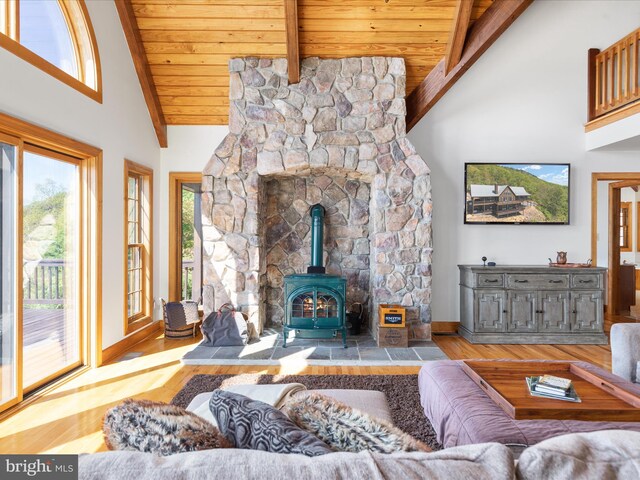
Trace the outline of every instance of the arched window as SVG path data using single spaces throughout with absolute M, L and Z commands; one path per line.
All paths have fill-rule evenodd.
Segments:
M 84 0 L 0 0 L 0 45 L 20 57 L 99 102 L 102 101 L 100 65 L 96 41 Z

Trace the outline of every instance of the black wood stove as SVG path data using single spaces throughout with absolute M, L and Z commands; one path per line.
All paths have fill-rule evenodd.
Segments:
M 342 277 L 326 274 L 323 264 L 323 231 L 325 208 L 318 203 L 310 209 L 311 221 L 311 264 L 307 269 L 307 273 L 284 276 L 284 285 L 285 313 L 283 330 L 284 344 L 285 349 L 289 331 L 294 330 L 303 338 L 331 338 L 341 330 L 344 349 L 347 348 L 346 339 L 347 331 L 345 317 L 346 280 Z

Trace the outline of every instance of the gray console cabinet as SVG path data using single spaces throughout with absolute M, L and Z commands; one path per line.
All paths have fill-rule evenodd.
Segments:
M 471 265 L 459 265 L 460 275 L 460 297 L 461 313 L 459 333 L 473 343 L 505 343 L 528 344 L 542 343 L 575 344 L 608 344 L 607 338 L 603 330 L 603 296 L 605 268 L 599 267 L 572 269 L 542 266 L 517 266 L 487 267 Z

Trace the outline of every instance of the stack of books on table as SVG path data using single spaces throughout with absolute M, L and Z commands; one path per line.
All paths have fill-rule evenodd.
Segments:
M 582 402 L 576 392 L 570 379 L 563 378 L 550 375 L 526 377 L 526 381 L 531 395 L 541 397 L 574 402 Z

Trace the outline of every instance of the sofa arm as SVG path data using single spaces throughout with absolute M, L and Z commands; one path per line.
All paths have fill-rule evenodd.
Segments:
M 612 359 L 612 372 L 617 375 L 630 381 L 638 383 L 640 381 L 638 369 L 638 362 L 640 362 L 640 323 L 618 323 L 611 326 L 610 336 Z

